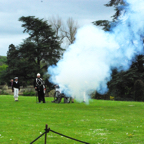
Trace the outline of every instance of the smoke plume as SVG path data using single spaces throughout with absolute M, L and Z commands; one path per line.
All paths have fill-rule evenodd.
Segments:
M 124 70 L 128 70 L 132 62 L 136 55 L 143 53 L 143 48 L 144 26 L 144 0 L 126 0 L 127 5 L 123 6 L 123 10 L 121 11 L 121 15 L 118 19 L 114 27 L 111 26 L 111 30 L 108 32 L 106 32 L 97 27 L 93 25 L 87 25 L 83 27 L 79 28 L 79 29 L 76 35 L 76 39 L 74 44 L 70 45 L 69 47 L 63 55 L 62 59 L 58 62 L 56 66 L 50 66 L 48 69 L 48 73 L 51 75 L 50 80 L 52 82 L 59 85 L 66 95 L 75 97 L 80 102 L 84 100 L 88 101 L 89 97 L 88 98 L 89 93 L 95 90 L 103 94 L 108 92 L 107 83 L 111 78 L 112 69 L 117 67 L 118 71 Z

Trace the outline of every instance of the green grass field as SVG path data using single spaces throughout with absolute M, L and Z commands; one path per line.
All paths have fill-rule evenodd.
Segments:
M 29 97 L 19 96 L 19 102 L 15 102 L 12 96 L 0 96 L 0 144 L 28 144 L 36 138 L 42 133 L 43 133 L 45 128 L 46 123 L 53 130 L 68 136 L 87 142 L 91 144 L 134 144 L 132 143 L 140 144 L 144 143 L 144 102 L 128 102 L 114 101 L 94 100 L 90 100 L 89 106 L 83 103 L 74 102 L 76 103 L 64 104 L 63 102 L 59 104 L 51 103 L 54 98 L 46 98 L 46 103 L 37 104 L 35 97 Z M 50 131 L 47 135 L 47 143 L 54 144 L 79 144 L 79 142 L 76 142 L 55 134 Z M 44 144 L 44 136 L 38 140 L 33 144 Z

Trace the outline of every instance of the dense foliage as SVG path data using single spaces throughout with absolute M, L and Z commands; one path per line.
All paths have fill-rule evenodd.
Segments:
M 33 81 L 33 80 L 36 76 L 36 73 L 41 73 L 42 78 L 45 72 L 47 72 L 48 65 L 56 64 L 59 59 L 60 59 L 64 49 L 61 48 L 59 43 L 58 38 L 55 34 L 55 33 L 51 28 L 51 27 L 47 22 L 42 19 L 36 18 L 34 16 L 30 16 L 26 17 L 22 16 L 19 20 L 19 21 L 23 22 L 22 26 L 24 29 L 24 34 L 25 32 L 29 34 L 29 37 L 24 40 L 20 45 L 16 46 L 12 45 L 14 44 L 9 45 L 9 49 L 7 53 L 7 64 L 8 66 L 3 77 L 4 79 L 8 80 L 16 76 L 17 76 L 21 79 L 20 80 L 27 84 Z
M 0 66 L 4 64 L 6 64 L 7 58 L 6 56 L 0 56 Z
M 0 84 L 4 84 L 5 82 L 6 81 L 2 79 L 4 78 L 2 78 L 4 73 L 5 73 L 6 68 L 8 67 L 7 62 L 7 57 L 5 56 L 0 56 Z
M 122 10 L 123 9 L 119 7 L 122 5 L 123 5 L 127 4 L 122 0 L 109 0 L 111 1 L 104 5 L 107 7 L 114 7 L 115 13 L 112 17 L 113 18 L 112 21 L 105 20 L 101 20 L 95 21 L 93 23 L 94 25 L 103 27 L 103 30 L 108 31 L 110 30 L 112 24 L 113 26 L 117 24 L 116 23 L 118 16 L 120 16 Z

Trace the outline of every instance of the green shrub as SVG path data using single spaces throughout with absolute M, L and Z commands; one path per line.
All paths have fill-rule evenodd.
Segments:
M 97 92 L 96 91 L 94 98 L 95 99 L 101 99 L 106 100 L 110 100 L 110 96 L 109 93 L 103 95 Z
M 136 80 L 134 84 L 135 96 L 135 101 L 144 101 L 144 85 L 143 81 L 139 79 L 140 80 Z
M 10 95 L 8 93 L 4 91 L 4 90 L 3 88 L 0 94 L 1 95 Z
M 35 96 L 35 92 L 33 91 L 24 91 L 23 94 L 23 96 Z

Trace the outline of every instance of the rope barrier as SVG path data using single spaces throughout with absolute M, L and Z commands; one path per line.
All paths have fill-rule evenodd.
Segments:
M 79 140 L 76 139 L 62 134 L 54 131 L 50 129 L 49 131 L 50 131 L 57 134 L 65 137 L 71 139 L 82 143 L 89 144 L 89 143 Z
M 33 143 L 46 133 L 45 131 L 43 134 L 42 134 L 30 143 L 31 144 Z
M 82 143 L 89 144 L 91 144 L 86 142 L 70 137 L 65 135 L 52 130 L 49 128 L 47 130 L 47 126 L 48 126 L 46 123 L 46 129 L 43 129 L 46 131 L 43 133 L 38 137 L 29 144 L 31 144 L 35 142 L 37 140 L 42 136 L 45 134 L 45 144 L 46 144 L 46 134 L 50 132 L 48 131 L 50 131 L 56 134 L 63 136 L 72 140 L 74 140 Z

